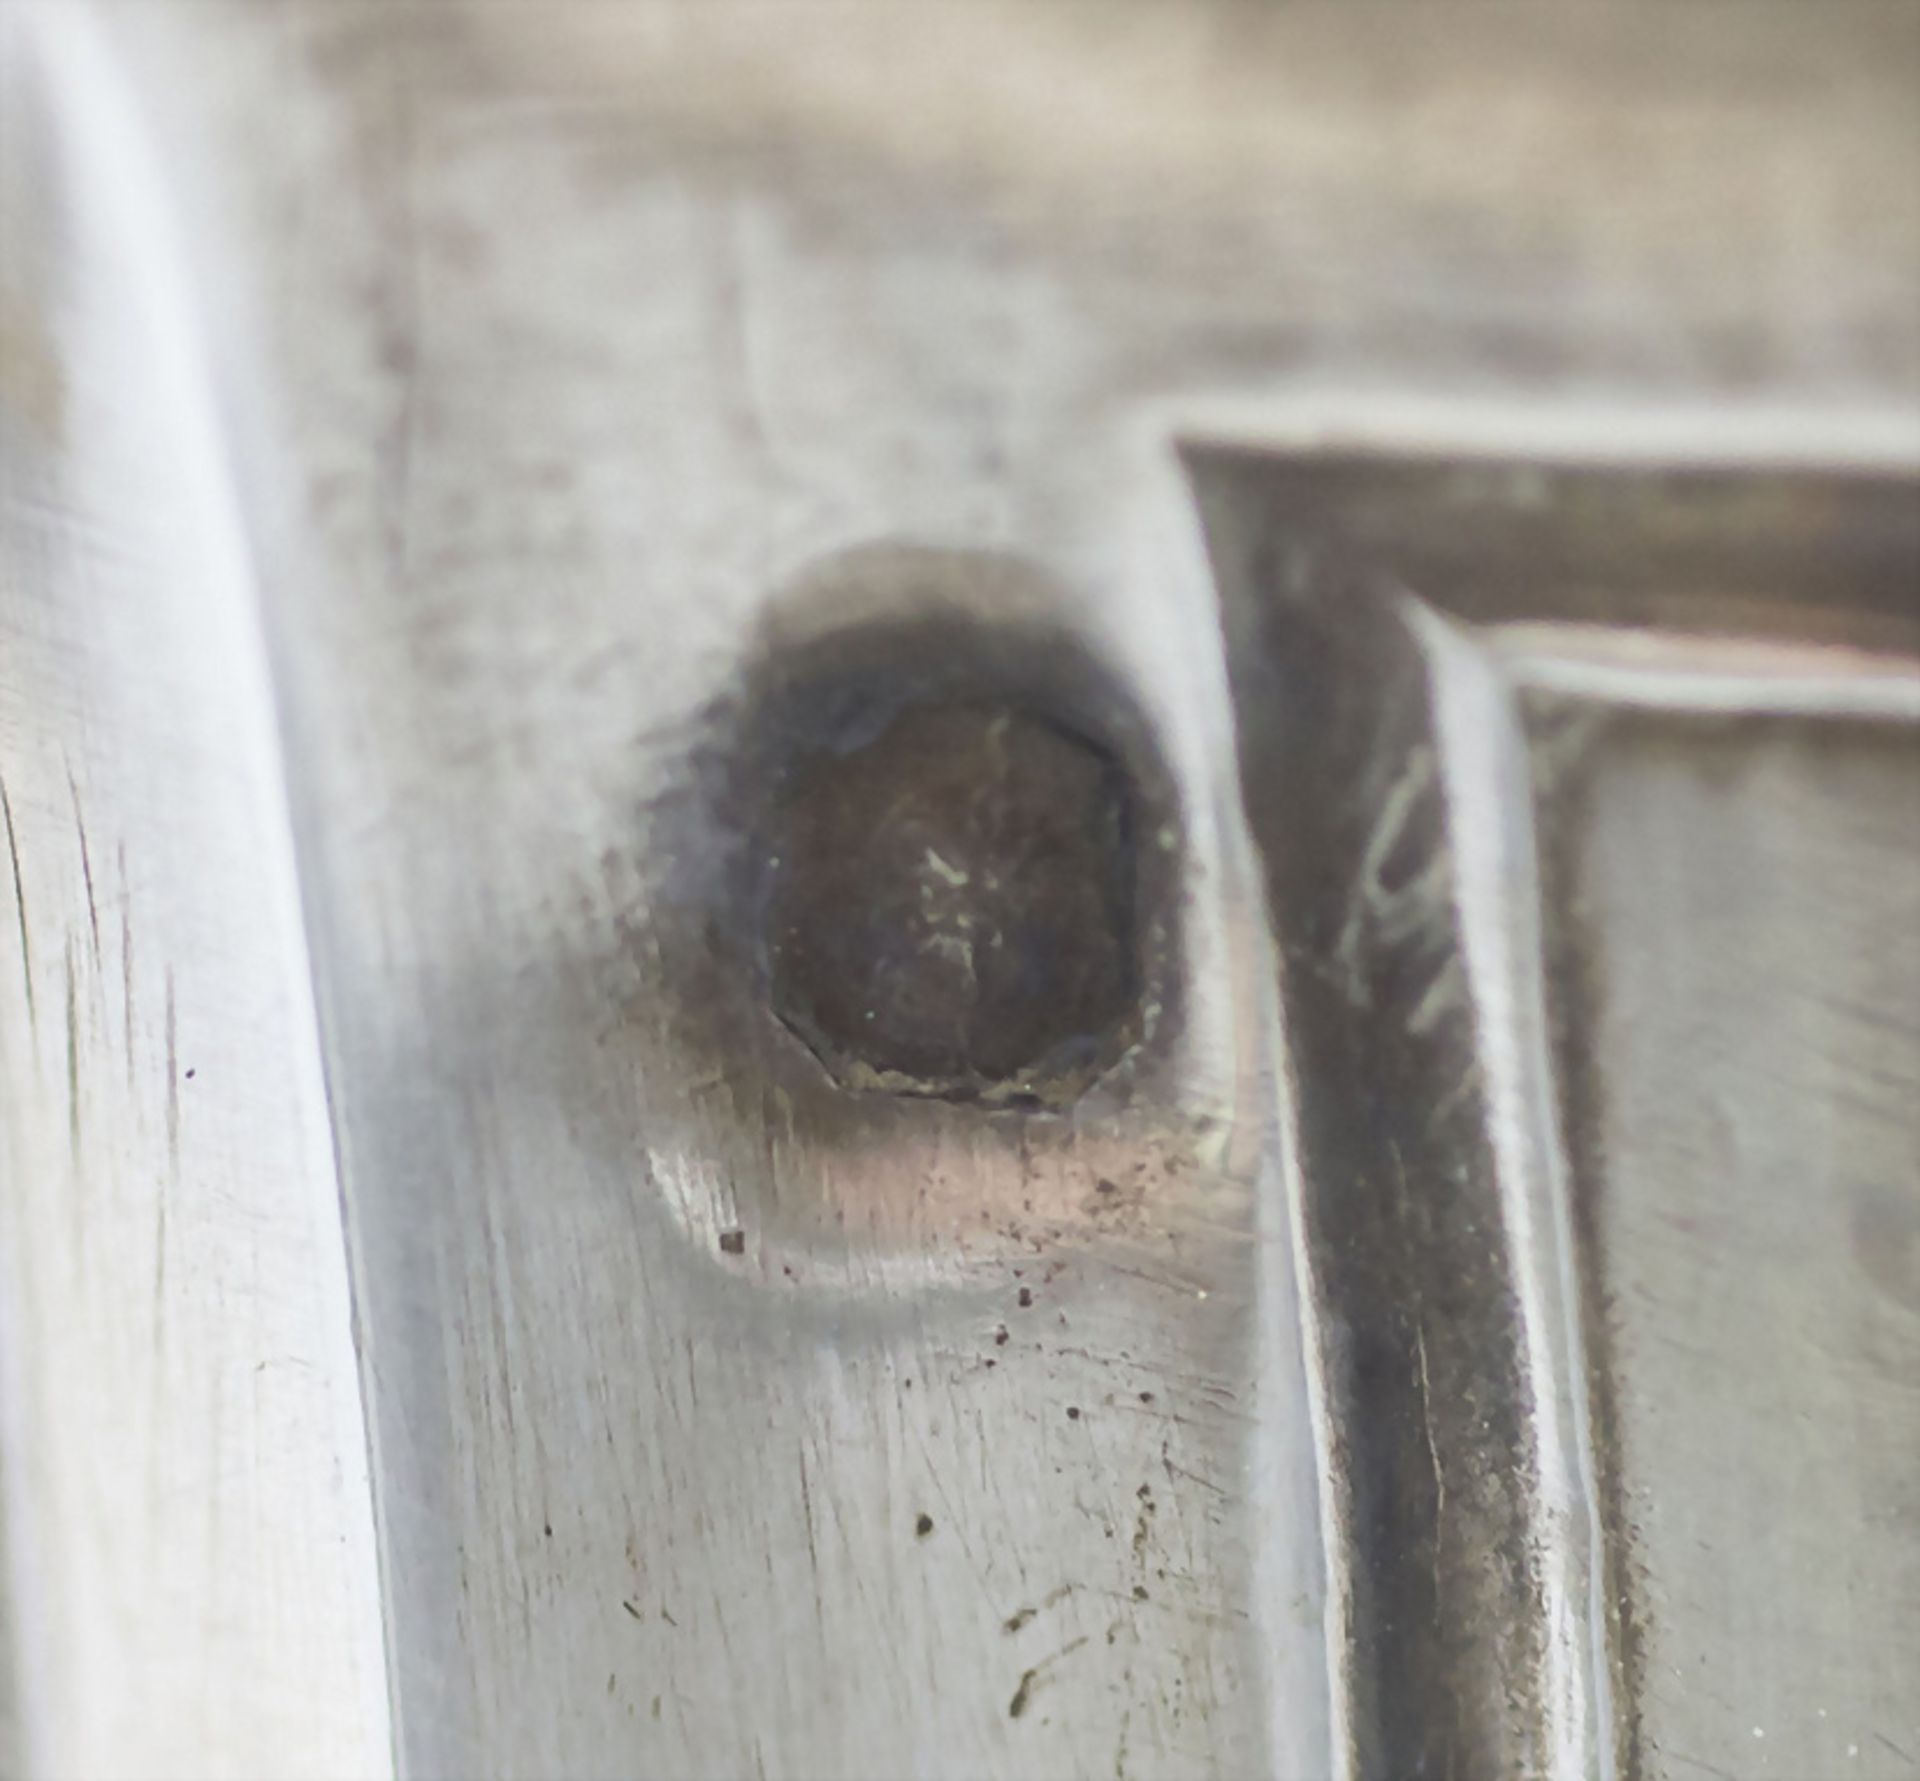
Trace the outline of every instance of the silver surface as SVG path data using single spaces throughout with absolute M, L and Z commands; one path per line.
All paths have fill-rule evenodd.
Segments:
M 1582 951 L 1564 1043 L 1586 1264 L 1612 1443 L 1613 1578 L 1623 1630 L 1633 1749 L 1681 1774 L 1704 1759 L 1753 1776 L 1895 1773 L 1918 1757 L 1912 1641 L 1920 1581 L 1920 1438 L 1913 1411 L 1920 1315 L 1920 858 L 1920 732 L 1913 724 L 1825 718 L 1675 718 L 1665 714 L 1610 724 L 1592 738 L 1582 767 L 1558 769 L 1550 804 L 1570 858 L 1550 905 Z
M 1909 595 L 1920 560 L 1920 487 L 1910 473 L 1581 459 L 1264 453 L 1205 446 L 1189 453 L 1221 580 L 1241 737 L 1241 776 L 1277 931 L 1310 1312 L 1328 1404 L 1342 1655 L 1362 1773 L 1809 1774 L 1897 1771 L 1909 1727 L 1913 1300 L 1920 857 L 1920 615 Z
M 0 8 L 0 903 L 0 1532 L 6 1535 L 0 1773 L 40 1777 L 378 1774 L 389 1742 L 364 1425 L 349 1326 L 347 1269 L 282 770 L 253 577 L 182 259 L 125 81 L 91 35 L 14 6 Z
M 1920 462 L 1920 21 L 1907 7 L 1259 8 L 1235 5 L 492 5 L 12 0 L 1 17 L 0 754 L 19 868 L 0 892 L 0 1463 L 18 1764 L 26 1773 L 1319 1776 L 1899 1776 L 1920 1747 L 1915 1717 L 1914 901 L 1915 465 Z M 837 638 L 945 613 L 978 641 L 901 665 L 935 689 L 994 674 L 1085 708 L 1164 780 L 1167 955 L 1138 1051 L 1066 1112 L 847 1094 L 766 1015 L 734 883 L 760 711 Z

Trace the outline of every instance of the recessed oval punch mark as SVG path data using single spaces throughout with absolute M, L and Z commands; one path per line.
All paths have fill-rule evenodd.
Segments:
M 1140 973 L 1135 917 L 1134 793 L 1120 761 L 1093 741 L 1043 714 L 977 697 L 906 705 L 875 730 L 838 739 L 792 764 L 771 810 L 765 841 L 764 948 L 772 1011 L 844 1085 L 971 1100 L 1058 1099 L 1074 1092 L 1137 1038 Z

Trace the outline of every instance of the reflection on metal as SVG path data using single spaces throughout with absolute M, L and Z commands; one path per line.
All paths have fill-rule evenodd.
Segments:
M 1880 4 L 1562 11 L 1146 5 L 568 6 L 9 0 L 0 36 L 0 1771 L 31 1776 L 841 1775 L 1887 1781 L 1920 1760 L 1920 1405 L 1920 190 L 1920 15 Z
M 1324 1371 L 1357 1765 L 1366 1774 L 1660 1773 L 1665 1751 L 1726 1751 L 1753 1730 L 1785 1773 L 1819 1774 L 1834 1757 L 1828 1699 L 1896 1701 L 1914 1654 L 1901 1624 L 1920 1570 L 1910 1525 L 1912 1411 L 1886 1362 L 1901 1320 L 1858 1308 L 1848 1203 L 1910 1227 L 1920 1216 L 1920 579 L 1920 477 L 1453 457 L 1285 457 L 1196 449 L 1189 454 L 1221 577 L 1247 801 L 1280 948 L 1294 1152 Z

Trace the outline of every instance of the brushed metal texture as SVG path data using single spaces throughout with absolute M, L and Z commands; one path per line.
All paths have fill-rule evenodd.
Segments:
M 842 4 L 8 0 L 0 29 L 0 1367 L 1 1692 L 22 1774 L 1479 1778 L 1898 1777 L 1918 1755 L 1914 1597 L 1914 466 L 1920 463 L 1920 14 L 1872 2 L 1540 8 L 863 0 Z M 885 897 L 823 872 L 814 960 L 866 921 L 907 964 L 873 1043 L 767 933 L 793 787 L 956 708 L 1052 726 L 1110 766 L 1096 821 L 1054 827 L 1007 789 L 959 815 L 907 769 L 899 816 L 1044 894 L 970 903 L 972 866 L 841 813 L 808 869 L 871 845 Z M 1025 945 L 1047 907 L 1086 911 L 1083 1035 L 992 979 L 1035 1043 L 977 1044 L 970 934 Z

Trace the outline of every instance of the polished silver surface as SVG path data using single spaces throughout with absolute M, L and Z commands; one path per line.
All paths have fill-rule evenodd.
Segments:
M 1603 728 L 1578 768 L 1558 767 L 1553 802 L 1567 861 L 1549 904 L 1567 954 L 1565 1056 L 1594 1367 L 1610 1458 L 1608 1513 L 1628 1754 L 1682 1772 L 1704 1760 L 1756 1776 L 1899 1771 L 1915 1761 L 1913 1603 L 1920 1598 L 1920 1491 L 1913 1426 L 1920 1220 L 1920 866 L 1920 678 L 1911 679 L 1901 722 L 1832 714 L 1742 720 L 1654 717 Z
M 1907 471 L 1438 454 L 1273 454 L 1202 446 L 1188 453 L 1222 583 L 1246 796 L 1280 948 L 1292 1143 L 1328 1415 L 1343 1643 L 1362 1773 L 1823 1774 L 1905 1760 L 1914 1525 L 1915 1223 L 1920 1217 L 1920 761 L 1920 477 Z
M 66 15 L 0 7 L 0 906 L 0 1518 L 7 1586 L 0 1598 L 0 1774 L 36 1777 L 378 1774 L 389 1744 L 363 1416 L 349 1325 L 347 1270 L 279 742 L 259 630 L 258 592 L 182 244 L 125 75 L 96 35 Z
M 1920 16 L 1878 4 L 1533 9 L 1025 3 L 788 5 L 7 0 L 0 22 L 0 756 L 0 1511 L 8 1773 L 1516 1778 L 1900 1777 L 1920 1755 L 1916 1080 L 1920 671 Z M 1028 776 L 1102 787 L 1080 828 Z

